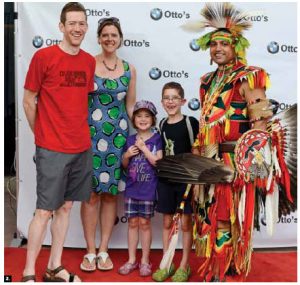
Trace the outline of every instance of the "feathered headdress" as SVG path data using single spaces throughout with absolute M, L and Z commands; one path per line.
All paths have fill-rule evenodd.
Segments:
M 229 36 L 231 41 L 235 48 L 235 51 L 239 60 L 245 63 L 246 62 L 245 55 L 245 49 L 251 45 L 246 38 L 242 34 L 243 31 L 249 29 L 252 25 L 249 19 L 252 14 L 239 11 L 232 4 L 227 2 L 222 3 L 206 3 L 205 6 L 200 13 L 204 19 L 200 21 L 196 21 L 190 22 L 181 27 L 188 31 L 199 32 L 206 28 L 210 27 L 215 29 L 215 30 L 204 35 L 197 40 L 197 42 L 201 49 L 204 50 L 208 49 L 210 42 L 214 36 L 218 36 L 224 38 Z

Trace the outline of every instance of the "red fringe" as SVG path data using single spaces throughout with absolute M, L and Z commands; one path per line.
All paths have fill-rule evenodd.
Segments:
M 245 213 L 245 217 L 242 236 L 243 245 L 245 252 L 247 251 L 251 237 L 254 212 L 255 200 L 255 185 L 251 183 L 247 183 L 246 186 L 246 194 Z
M 205 279 L 204 278 L 209 282 L 217 270 L 219 273 L 219 280 L 223 280 L 233 258 L 233 250 L 232 246 L 225 246 L 223 252 L 221 253 L 216 253 L 214 250 L 211 257 L 206 259 L 199 268 L 197 272 L 198 272 L 201 279 Z
M 254 88 L 259 88 L 264 89 L 268 86 L 265 85 L 267 85 L 267 81 L 266 80 L 268 75 L 267 74 L 264 70 L 260 69 L 259 71 L 255 73 L 254 78 Z

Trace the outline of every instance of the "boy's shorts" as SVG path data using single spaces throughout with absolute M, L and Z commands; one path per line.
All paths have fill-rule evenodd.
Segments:
M 159 179 L 157 190 L 158 198 L 156 211 L 160 213 L 167 214 L 175 214 L 176 211 L 180 204 L 183 199 L 184 194 L 187 186 L 186 184 L 174 183 L 166 182 Z M 190 192 L 186 200 L 184 207 L 184 214 L 192 214 L 193 212 L 191 204 L 192 190 L 190 190 Z
M 155 202 L 153 201 L 149 201 L 139 200 L 132 198 L 125 198 L 125 215 L 127 218 L 140 217 L 147 219 L 151 219 L 154 215 L 154 208 Z
M 89 200 L 92 187 L 91 183 L 92 181 L 92 154 L 91 149 L 81 153 L 73 154 L 62 153 L 48 150 L 40 147 L 36 147 L 36 159 L 37 181 L 37 196 L 36 209 L 51 210 L 51 211 L 59 209 L 66 201 L 85 201 Z

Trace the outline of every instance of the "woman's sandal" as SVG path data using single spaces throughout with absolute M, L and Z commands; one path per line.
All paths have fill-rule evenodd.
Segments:
M 114 269 L 113 268 L 113 264 L 110 265 L 112 266 L 107 267 L 101 266 L 99 261 L 100 259 L 100 257 L 105 265 L 106 262 L 108 257 L 109 258 L 110 258 L 107 252 L 99 252 L 97 256 L 97 268 L 102 271 L 106 271 Z
M 69 272 L 69 279 L 67 280 L 61 277 L 56 276 L 59 272 L 65 269 L 62 265 L 53 270 L 47 269 L 45 274 L 43 276 L 43 281 L 46 282 L 74 282 L 75 277 L 76 275 L 72 273 Z
M 91 272 L 96 270 L 96 263 L 97 259 L 96 254 L 92 253 L 87 253 L 89 254 L 84 255 L 82 263 L 80 264 L 80 268 L 82 271 Z M 86 267 L 84 264 L 84 262 L 86 259 L 90 266 L 91 267 Z
M 29 281 L 36 282 L 36 276 L 34 275 L 26 275 L 22 277 L 21 282 L 28 282 Z

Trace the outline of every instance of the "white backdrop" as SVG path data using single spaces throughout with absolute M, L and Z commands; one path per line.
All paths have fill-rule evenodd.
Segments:
M 203 8 L 203 3 L 84 3 L 88 16 L 89 29 L 83 44 L 82 48 L 94 55 L 100 52 L 96 37 L 97 23 L 100 18 L 114 16 L 119 18 L 122 26 L 124 37 L 124 45 L 118 52 L 119 57 L 126 59 L 137 68 L 137 99 L 148 99 L 156 103 L 159 121 L 165 114 L 160 104 L 161 88 L 166 82 L 176 81 L 182 84 L 185 90 L 187 101 L 198 97 L 199 76 L 217 67 L 209 65 L 209 52 L 195 51 L 190 46 L 190 42 L 201 35 L 186 33 L 179 27 L 190 19 L 199 19 L 199 11 Z M 59 16 L 64 3 L 17 3 L 18 19 L 16 23 L 16 54 L 18 117 L 17 157 L 18 161 L 18 207 L 17 226 L 22 235 L 26 237 L 29 224 L 35 209 L 36 172 L 33 157 L 35 149 L 33 135 L 29 128 L 22 106 L 23 88 L 26 73 L 32 56 L 37 49 L 58 43 L 62 36 L 58 28 Z M 234 3 L 243 10 L 260 11 L 258 15 L 252 18 L 253 28 L 245 33 L 251 44 L 247 57 L 249 65 L 256 65 L 265 68 L 270 75 L 272 85 L 267 94 L 269 98 L 273 98 L 280 102 L 281 111 L 297 101 L 297 3 L 259 3 Z M 297 245 L 297 216 L 294 212 L 292 215 L 279 220 L 274 237 L 267 236 L 264 225 L 259 233 L 255 232 L 254 247 L 288 247 Z M 71 222 L 65 245 L 72 247 L 85 247 L 79 212 L 79 204 L 75 203 L 71 216 Z M 119 221 L 114 230 L 110 246 L 116 248 L 122 248 L 127 247 L 127 223 L 123 213 L 123 197 L 120 193 L 118 213 Z M 161 248 L 161 216 L 157 213 L 153 221 L 153 248 Z M 199 117 L 199 111 L 192 111 L 187 104 L 183 108 L 183 113 Z M 148 74 L 159 74 L 158 68 L 161 72 L 161 77 L 154 79 Z M 44 244 L 50 244 L 50 235 L 48 230 Z

